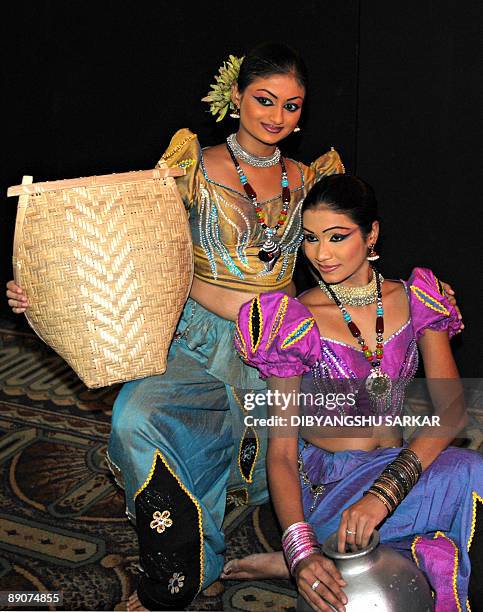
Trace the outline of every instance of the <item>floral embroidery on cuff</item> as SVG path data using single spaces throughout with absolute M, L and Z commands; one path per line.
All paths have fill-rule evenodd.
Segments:
M 171 594 L 177 593 L 179 592 L 181 588 L 183 588 L 185 577 L 183 574 L 175 572 L 172 577 L 169 581 L 168 583 L 168 587 L 170 590 Z
M 173 521 L 170 517 L 170 512 L 166 510 L 161 513 L 157 511 L 153 513 L 153 520 L 150 524 L 151 529 L 156 529 L 158 533 L 164 533 L 165 529 L 172 526 Z

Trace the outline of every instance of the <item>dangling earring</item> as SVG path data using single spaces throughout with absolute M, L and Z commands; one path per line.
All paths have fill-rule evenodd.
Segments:
M 229 116 L 234 119 L 239 119 L 240 117 L 239 111 L 239 107 L 235 106 L 235 109 L 231 112 Z
M 296 133 L 301 131 L 301 129 L 298 125 L 294 128 L 293 132 Z
M 366 258 L 369 261 L 374 261 L 378 260 L 380 256 L 375 252 L 374 248 L 374 244 L 370 244 L 372 245 L 369 245 L 369 253 Z

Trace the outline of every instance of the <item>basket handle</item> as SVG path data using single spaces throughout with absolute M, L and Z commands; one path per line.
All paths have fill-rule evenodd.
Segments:
M 21 286 L 21 275 L 17 265 L 17 256 L 20 238 L 23 226 L 25 214 L 28 204 L 28 195 L 23 191 L 20 195 L 18 202 L 14 235 L 13 252 L 12 260 L 14 279 L 17 285 Z M 33 176 L 24 175 L 22 179 L 22 187 L 28 188 L 33 182 Z
M 29 202 L 28 193 L 21 193 L 18 200 L 17 211 L 14 235 L 14 239 L 12 261 L 14 280 L 18 286 L 22 286 L 21 269 L 18 263 L 17 255 L 24 222 L 25 215 Z M 29 325 L 40 339 L 46 344 L 48 344 L 42 336 L 37 332 L 32 324 L 27 310 L 24 315 Z M 22 179 L 22 186 L 27 188 L 32 184 L 33 178 L 32 176 L 24 175 Z
M 22 185 L 11 186 L 7 192 L 7 197 L 36 194 L 46 192 L 79 187 L 91 187 L 124 183 L 133 183 L 145 181 L 163 179 L 169 177 L 178 177 L 186 174 L 186 169 L 178 167 L 171 167 L 167 168 L 155 168 L 150 170 L 136 171 L 70 179 L 33 183 L 22 182 Z

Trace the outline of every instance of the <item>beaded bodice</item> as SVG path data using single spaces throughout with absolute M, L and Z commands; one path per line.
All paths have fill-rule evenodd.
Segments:
M 365 380 L 370 372 L 370 366 L 361 349 L 343 342 L 325 337 L 320 337 L 321 356 L 308 372 L 303 375 L 301 383 L 301 392 L 318 398 L 327 397 L 327 394 L 341 393 L 345 395 L 354 394 L 357 399 L 354 405 L 343 404 L 342 400 L 335 408 L 327 409 L 323 406 L 308 405 L 307 414 L 328 415 L 338 414 L 365 415 L 377 413 L 393 415 L 400 412 L 407 386 L 416 373 L 418 365 L 418 350 L 410 318 L 402 327 L 384 341 L 384 357 L 383 370 L 392 378 L 391 392 L 385 397 L 376 401 L 368 397 L 365 387 Z
M 203 153 L 195 134 L 184 128 L 176 133 L 161 160 L 171 166 L 176 165 L 186 168 L 187 174 L 176 182 L 188 210 L 194 250 L 195 276 L 204 281 L 234 289 L 253 293 L 283 288 L 291 281 L 297 250 L 302 239 L 301 222 L 301 205 L 307 191 L 320 176 L 344 171 L 338 153 L 331 151 L 320 158 L 309 167 L 297 162 L 300 179 L 297 185 L 291 186 L 291 199 L 285 224 L 277 235 L 282 254 L 272 269 L 258 258 L 258 253 L 266 237 L 257 219 L 252 201 L 242 192 L 216 182 L 208 176 L 203 159 Z M 282 206 L 281 195 L 261 203 L 268 226 L 276 225 Z
M 301 385 L 302 401 L 299 405 L 309 414 L 332 415 L 339 413 L 350 415 L 397 414 L 402 408 L 406 387 L 416 373 L 418 362 L 417 343 L 426 330 L 443 331 L 451 337 L 461 328 L 457 312 L 446 296 L 440 283 L 431 270 L 424 268 L 415 268 L 408 281 L 404 281 L 409 304 L 409 319 L 394 333 L 384 340 L 384 358 L 381 367 L 390 378 L 392 390 L 386 396 L 369 397 L 365 382 L 372 368 L 361 348 L 327 337 L 321 336 L 311 312 L 299 301 L 279 292 L 261 294 L 241 307 L 234 340 L 236 349 L 244 361 L 258 369 L 262 378 L 283 378 L 302 376 Z M 324 401 L 329 393 L 344 395 L 338 406 L 330 407 Z M 350 394 L 354 394 L 354 401 L 347 399 Z

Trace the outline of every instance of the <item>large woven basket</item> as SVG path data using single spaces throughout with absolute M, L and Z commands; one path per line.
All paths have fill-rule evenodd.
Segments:
M 167 352 L 192 281 L 193 259 L 191 238 L 187 215 L 173 177 L 185 174 L 183 169 L 162 167 L 152 170 L 32 184 L 32 177 L 24 177 L 24 184 L 9 188 L 8 196 L 19 195 L 15 233 L 13 261 L 15 280 L 26 292 L 29 302 L 27 318 L 34 331 L 69 364 L 88 387 L 98 387 L 163 373 L 166 368 Z

